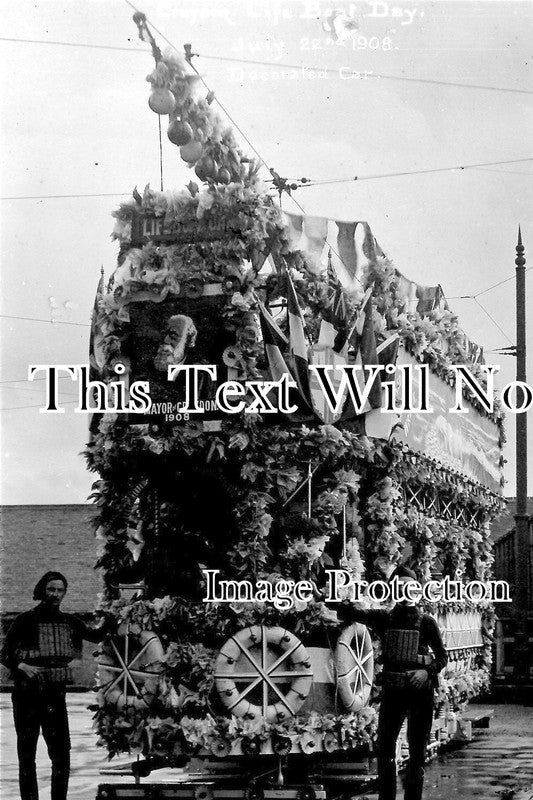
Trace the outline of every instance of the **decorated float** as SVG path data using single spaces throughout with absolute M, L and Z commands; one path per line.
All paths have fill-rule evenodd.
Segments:
M 451 364 L 467 364 L 482 382 L 482 353 L 462 332 L 439 287 L 422 287 L 407 280 L 384 254 L 366 222 L 343 222 L 283 212 L 259 177 L 259 164 L 242 152 L 187 63 L 171 50 L 162 55 L 154 45 L 157 66 L 150 76 L 150 109 L 168 119 L 168 136 L 192 170 L 186 189 L 136 192 L 114 212 L 119 262 L 107 286 L 100 284 L 94 310 L 91 343 L 92 377 L 104 382 L 148 380 L 153 407 L 145 414 L 94 414 L 86 456 L 89 468 L 99 475 L 93 487 L 105 588 L 101 605 L 117 619 L 117 632 L 99 652 L 95 728 L 109 755 L 137 754 L 136 778 L 161 764 L 190 770 L 165 788 L 165 797 L 280 796 L 281 786 L 289 797 L 322 797 L 330 782 L 367 775 L 378 721 L 380 654 L 367 629 L 358 623 L 346 629 L 317 593 L 284 606 L 267 594 L 251 602 L 236 589 L 231 602 L 204 602 L 209 575 L 254 586 L 306 580 L 324 588 L 327 569 L 342 568 L 354 580 L 378 574 L 379 565 L 408 561 L 422 581 L 439 575 L 486 581 L 493 565 L 488 523 L 501 507 L 502 419 L 466 393 L 469 414 L 448 414 L 453 397 Z M 427 607 L 439 620 L 451 660 L 440 685 L 431 749 L 457 735 L 466 703 L 488 686 L 493 615 L 490 603 L 468 602 Z M 393 373 L 384 373 L 359 409 L 344 395 L 333 412 L 307 368 L 310 364 L 428 365 L 432 414 L 381 412 Z M 290 375 L 292 412 L 258 413 L 253 409 L 253 381 L 277 381 Z M 168 381 L 168 365 L 215 365 L 216 375 L 204 370 L 198 383 L 199 414 L 184 412 L 184 374 Z M 233 401 L 244 400 L 237 413 L 222 413 L 213 398 L 224 381 L 234 381 Z M 100 797 L 129 796 L 122 786 L 102 783 Z M 143 783 L 135 789 L 141 797 L 152 784 Z M 135 20 L 147 36 L 142 16 Z

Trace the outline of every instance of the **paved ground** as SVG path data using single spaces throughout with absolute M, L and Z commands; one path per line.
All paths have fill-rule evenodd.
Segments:
M 427 766 L 424 800 L 449 800 L 456 797 L 462 800 L 492 800 L 496 798 L 506 800 L 514 795 L 510 790 L 515 789 L 521 800 L 533 800 L 533 708 L 513 705 L 491 705 L 495 712 L 489 728 L 475 731 L 475 740 L 458 749 L 446 751 Z M 366 794 L 369 800 L 376 800 L 377 794 Z M 471 709 L 482 710 L 483 706 L 474 705 Z
M 495 705 L 495 716 L 489 729 L 477 732 L 475 741 L 458 750 L 450 751 L 431 763 L 427 769 L 425 800 L 447 800 L 458 797 L 462 800 L 490 800 L 505 797 L 505 789 L 533 787 L 533 707 Z M 69 797 L 73 800 L 95 800 L 97 783 L 123 781 L 132 779 L 99 775 L 107 763 L 104 751 L 96 747 L 91 716 L 86 707 L 95 697 L 91 694 L 71 694 L 69 699 L 72 745 L 72 767 Z M 0 742 L 1 800 L 18 800 L 16 749 L 9 694 L 0 694 Z M 49 798 L 49 764 L 44 743 L 40 740 L 38 750 L 38 775 L 42 798 Z M 171 773 L 159 771 L 153 775 L 157 781 L 172 777 Z M 366 794 L 367 800 L 375 800 L 377 794 Z M 112 764 L 121 763 L 115 759 Z

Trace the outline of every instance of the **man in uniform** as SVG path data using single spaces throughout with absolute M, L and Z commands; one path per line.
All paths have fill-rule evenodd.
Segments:
M 379 800 L 396 800 L 396 744 L 403 721 L 407 718 L 407 736 L 409 748 L 409 759 L 405 779 L 405 800 L 422 800 L 425 754 L 431 728 L 434 708 L 434 692 L 438 674 L 446 666 L 447 656 L 435 618 L 423 612 L 413 602 L 403 601 L 395 605 L 392 610 L 378 609 L 363 609 L 345 602 L 338 609 L 339 616 L 347 622 L 360 622 L 372 629 L 382 642 L 383 654 L 382 692 L 379 716 L 377 742 L 378 761 Z M 389 582 L 396 578 L 400 585 L 416 580 L 415 572 L 400 565 L 390 575 Z
M 75 616 L 61 612 L 60 607 L 68 586 L 65 576 L 58 572 L 47 572 L 35 586 L 33 598 L 40 603 L 31 610 L 17 616 L 7 634 L 0 658 L 1 662 L 11 669 L 14 682 L 12 698 L 19 764 L 19 783 L 21 800 L 38 800 L 38 790 L 35 759 L 40 729 L 46 742 L 52 767 L 51 778 L 51 800 L 66 800 L 70 769 L 70 739 L 65 694 L 66 685 L 69 674 L 68 664 L 80 649 L 83 638 L 97 643 L 105 637 L 108 627 L 106 623 L 96 629 L 91 629 Z

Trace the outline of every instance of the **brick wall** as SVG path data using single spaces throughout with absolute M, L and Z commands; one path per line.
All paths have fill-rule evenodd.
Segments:
M 96 560 L 96 542 L 91 522 L 96 512 L 95 507 L 87 505 L 15 505 L 0 508 L 1 551 L 0 560 L 1 573 L 0 594 L 2 632 L 7 627 L 15 615 L 34 606 L 32 598 L 34 586 L 45 571 L 54 570 L 62 572 L 69 582 L 69 587 L 61 610 L 79 615 L 88 621 L 97 601 L 97 594 L 101 589 L 101 576 L 93 567 Z M 85 643 L 82 661 L 73 662 L 74 685 L 87 688 L 93 686 L 95 670 L 92 654 L 95 648 L 95 644 Z M 0 678 L 2 686 L 8 682 L 7 670 L 3 666 Z

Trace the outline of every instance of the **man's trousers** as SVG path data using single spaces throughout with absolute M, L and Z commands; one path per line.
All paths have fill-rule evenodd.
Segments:
M 15 687 L 12 696 L 14 720 L 17 739 L 17 749 L 19 764 L 19 783 L 21 800 L 38 800 L 38 789 L 36 771 L 36 751 L 40 730 L 46 743 L 51 763 L 51 800 L 66 800 L 70 769 L 70 739 L 64 685 L 42 685 L 32 681 L 26 681 L 21 685 Z
M 425 752 L 430 733 L 433 714 L 433 687 L 425 687 L 421 689 L 407 688 L 384 688 L 380 707 L 377 739 L 378 759 L 379 800 L 396 800 L 396 744 L 403 722 L 407 717 L 407 737 L 409 748 L 409 759 L 405 779 L 405 800 L 421 800 L 423 785 Z

